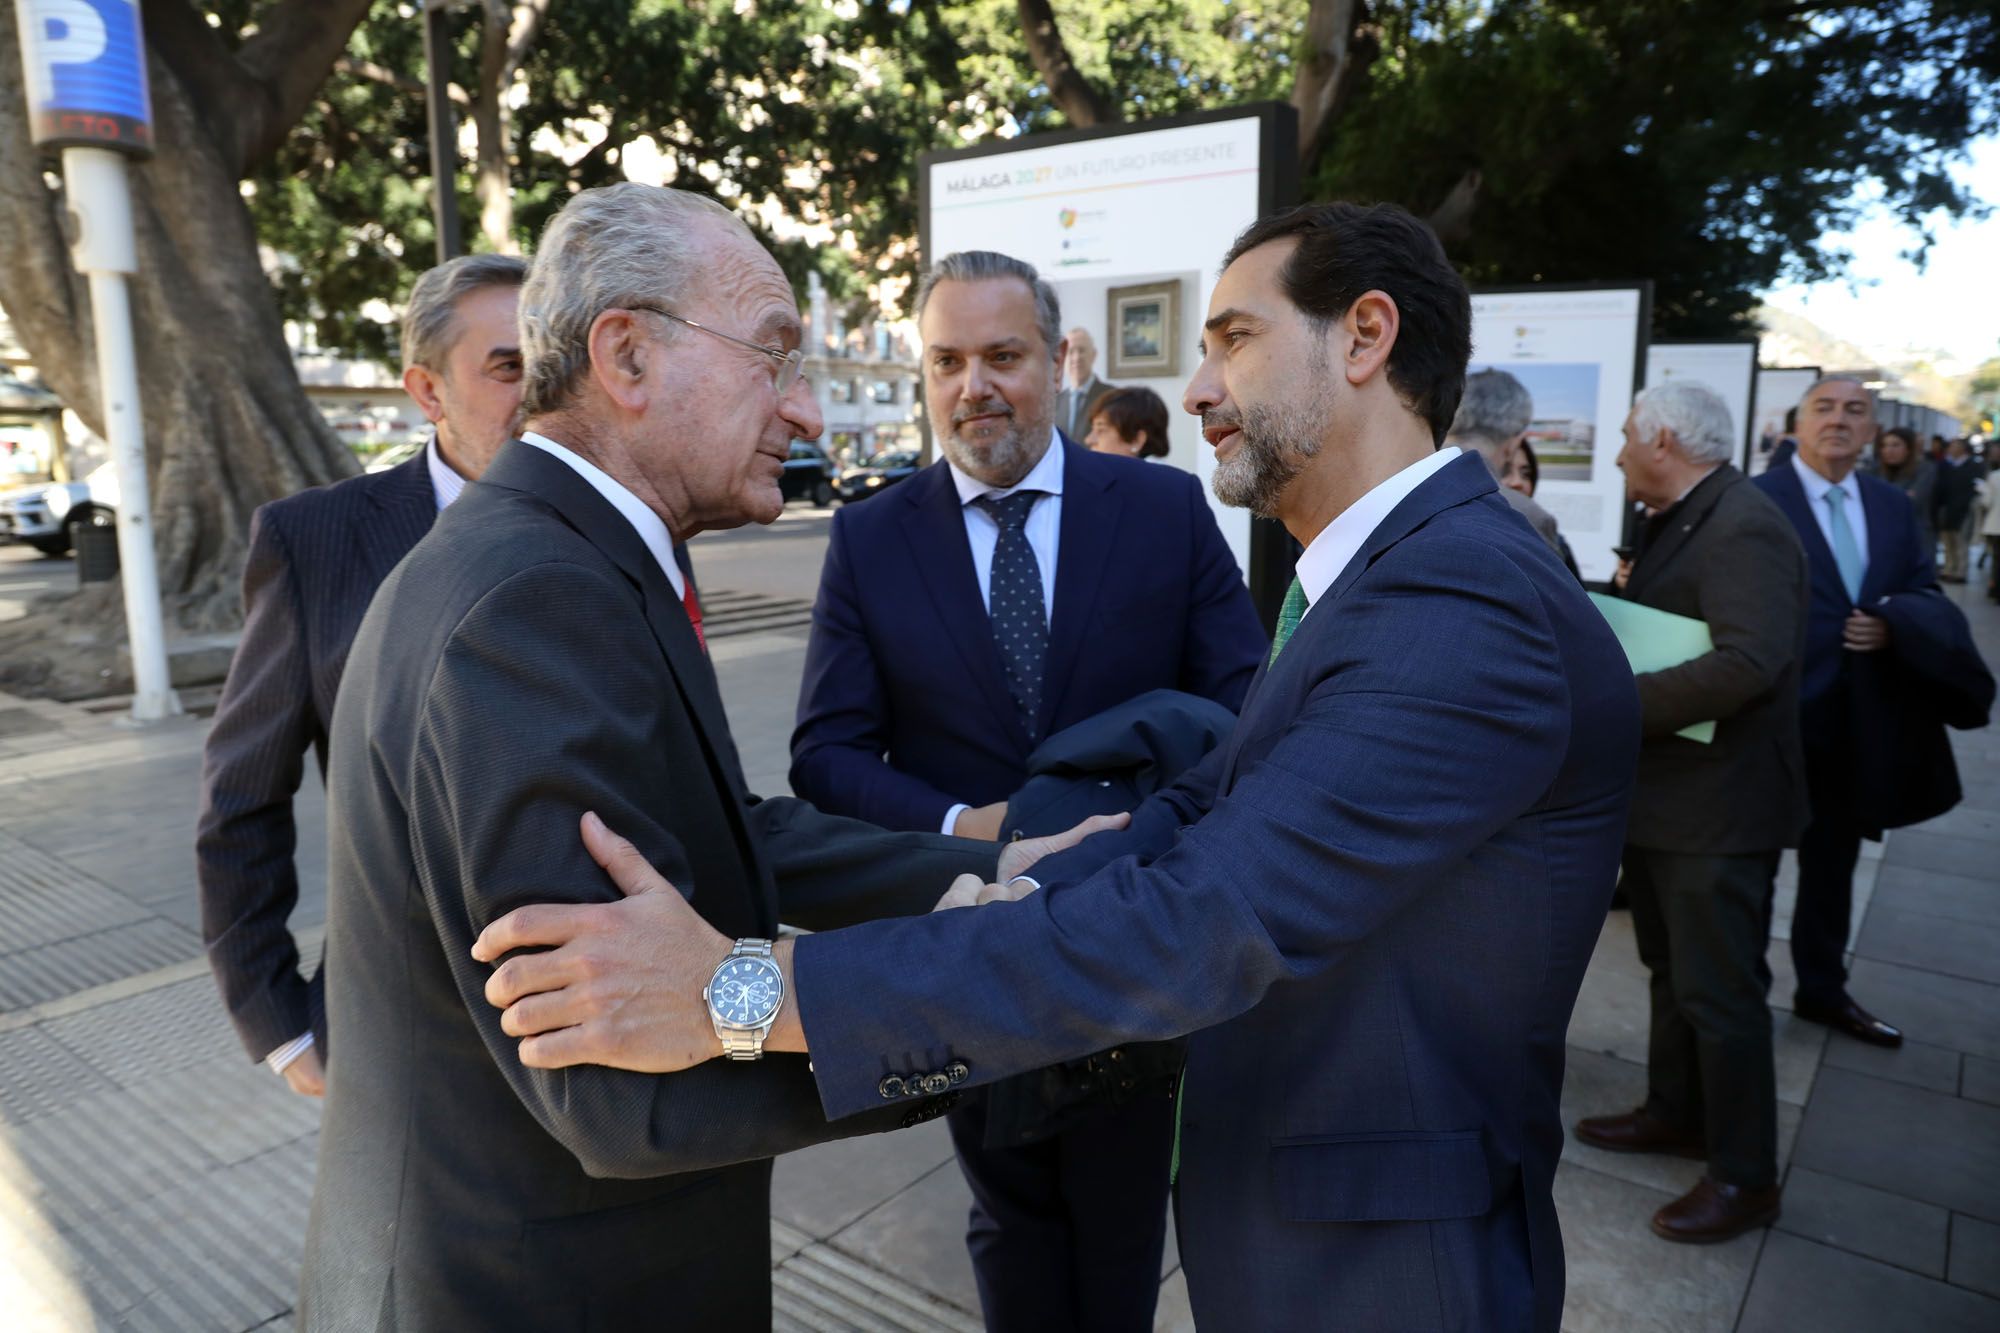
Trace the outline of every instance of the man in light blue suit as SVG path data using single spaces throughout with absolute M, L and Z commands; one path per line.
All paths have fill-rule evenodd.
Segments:
M 1184 398 L 1217 454 L 1216 493 L 1281 520 L 1305 548 L 1272 647 L 1229 741 L 1178 785 L 1141 806 L 1129 825 L 1035 866 L 1040 885 L 958 886 L 964 900 L 1016 900 L 779 942 L 773 958 L 785 982 L 766 1048 L 810 1053 L 824 1109 L 834 1119 L 941 1086 L 971 1085 L 1129 1040 L 1193 1033 L 1181 1099 L 1178 1229 L 1196 1323 L 1213 1329 L 1557 1330 L 1563 1298 L 1562 1244 L 1553 1202 L 1565 1029 L 1614 881 L 1641 734 L 1635 685 L 1609 629 L 1546 545 L 1504 502 L 1482 461 L 1436 448 L 1453 416 L 1469 352 L 1469 297 L 1432 233 L 1402 209 L 1331 204 L 1291 210 L 1256 223 L 1234 246 L 1210 303 L 1200 367 Z M 732 948 L 616 838 L 586 821 L 586 842 L 631 896 L 616 904 L 527 907 L 489 927 L 474 955 L 490 962 L 524 946 L 558 946 L 502 961 L 486 987 L 528 1065 L 675 1069 L 720 1053 L 701 987 Z

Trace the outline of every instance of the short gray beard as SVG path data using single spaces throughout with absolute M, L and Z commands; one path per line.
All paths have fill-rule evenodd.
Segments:
M 1224 505 L 1247 509 L 1260 518 L 1276 518 L 1278 501 L 1306 463 L 1318 453 L 1321 439 L 1331 415 L 1335 394 L 1323 375 L 1324 362 L 1313 368 L 1313 387 L 1304 401 L 1257 405 L 1243 410 L 1233 419 L 1212 414 L 1204 418 L 1204 426 L 1233 423 L 1241 432 L 1235 456 L 1218 464 L 1212 479 L 1212 491 Z
M 1037 419 L 1024 419 L 1017 414 L 1007 431 L 979 451 L 958 437 L 956 426 L 949 420 L 932 423 L 940 447 L 949 461 L 966 474 L 988 486 L 1004 489 L 1017 484 L 1040 462 L 1052 438 L 1053 404 Z

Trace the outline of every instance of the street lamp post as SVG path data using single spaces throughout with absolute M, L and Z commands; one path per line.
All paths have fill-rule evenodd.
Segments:
M 151 156 L 153 137 L 138 0 L 16 0 L 32 135 L 37 147 L 60 150 L 76 268 L 88 277 L 104 429 L 120 484 L 116 518 L 124 604 L 134 681 L 132 720 L 146 723 L 181 713 L 169 677 L 148 484 L 139 380 L 127 278 L 138 270 L 128 161 Z

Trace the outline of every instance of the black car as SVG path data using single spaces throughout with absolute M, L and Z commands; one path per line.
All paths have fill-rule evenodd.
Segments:
M 781 477 L 781 491 L 784 500 L 809 499 L 818 507 L 828 507 L 834 499 L 837 470 L 832 462 L 817 445 L 803 441 L 793 441 Z
M 865 463 L 841 473 L 838 482 L 838 492 L 843 500 L 852 501 L 866 498 L 914 474 L 921 467 L 920 452 L 914 449 L 894 449 L 877 453 Z

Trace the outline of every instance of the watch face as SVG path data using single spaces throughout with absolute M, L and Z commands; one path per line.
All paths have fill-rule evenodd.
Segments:
M 775 963 L 763 957 L 733 957 L 723 962 L 710 984 L 710 1003 L 714 1015 L 729 1026 L 755 1028 L 769 1020 L 776 1012 L 782 991 L 781 973 Z

